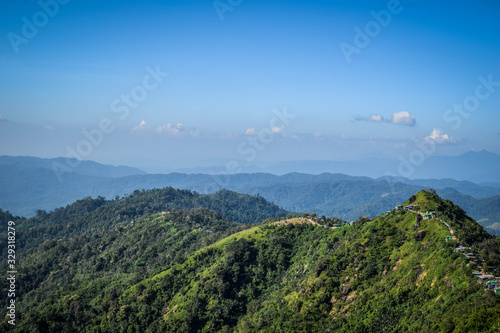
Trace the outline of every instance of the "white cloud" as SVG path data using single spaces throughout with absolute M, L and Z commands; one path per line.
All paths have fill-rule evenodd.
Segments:
M 139 125 L 132 128 L 131 130 L 132 132 L 136 132 L 146 130 L 150 127 L 146 121 L 144 120 L 142 120 Z
M 45 125 L 42 127 L 48 130 L 54 130 L 54 127 L 50 125 Z
M 279 133 L 281 132 L 281 128 L 276 126 L 277 127 L 274 127 L 271 129 L 273 133 Z
M 180 137 L 183 136 L 199 137 L 203 134 L 200 131 L 195 128 L 186 127 L 181 123 L 174 124 L 168 123 L 167 123 L 163 125 L 155 128 L 156 132 L 159 134 L 165 135 L 176 136 Z
M 164 133 L 170 135 L 177 136 L 181 134 L 180 128 L 181 129 L 182 128 L 182 124 L 173 125 L 169 123 L 168 123 L 166 124 L 165 124 L 156 128 L 157 133 L 162 134 Z
M 416 121 L 415 122 L 415 117 L 408 112 L 406 111 L 402 111 L 398 112 L 392 113 L 392 117 L 391 122 L 394 124 L 407 125 L 411 126 L 415 125 Z
M 250 128 L 246 130 L 245 135 L 255 135 L 257 134 L 257 130 L 256 132 L 255 128 Z
M 426 137 L 425 136 L 425 140 L 432 141 L 436 143 L 442 144 L 443 143 L 455 143 L 458 141 L 453 138 L 448 135 L 448 134 L 443 133 L 442 134 L 440 129 L 438 129 L 434 128 L 430 135 Z
M 377 122 L 381 122 L 383 121 L 383 117 L 379 114 L 374 114 L 370 115 L 367 119 L 368 121 Z
M 382 115 L 378 114 L 372 114 L 368 117 L 356 116 L 355 119 L 357 121 L 363 121 L 376 122 L 380 123 L 382 122 L 395 124 L 400 125 L 404 125 L 413 126 L 416 122 L 415 117 L 406 111 L 396 112 L 391 114 L 391 119 L 385 119 Z

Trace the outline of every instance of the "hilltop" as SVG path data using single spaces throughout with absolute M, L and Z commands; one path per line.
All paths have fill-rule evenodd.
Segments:
M 459 207 L 431 192 L 421 191 L 402 203 L 401 207 L 370 219 L 362 218 L 350 223 L 336 219 L 325 219 L 306 214 L 302 217 L 274 218 L 255 225 L 243 224 L 236 227 L 210 210 L 173 210 L 150 214 L 97 234 L 47 242 L 25 253 L 20 271 L 26 273 L 20 278 L 19 319 L 15 329 L 4 324 L 1 329 L 21 332 L 25 329 L 53 332 L 71 331 L 104 332 L 126 331 L 141 332 L 265 331 L 272 332 L 322 331 L 351 332 L 467 332 L 471 331 L 498 332 L 500 328 L 500 296 L 485 290 L 486 285 L 473 274 L 476 269 L 492 270 L 500 266 L 500 241 L 489 234 Z M 470 259 L 456 249 L 459 245 L 468 248 L 475 256 L 477 267 L 470 267 Z

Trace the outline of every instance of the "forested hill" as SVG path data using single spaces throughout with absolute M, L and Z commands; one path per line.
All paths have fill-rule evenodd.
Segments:
M 391 211 L 372 220 L 360 219 L 351 224 L 332 225 L 314 216 L 274 219 L 255 225 L 230 223 L 208 209 L 177 210 L 171 207 L 167 212 L 142 216 L 129 223 L 96 234 L 49 242 L 24 253 L 19 268 L 16 327 L 2 321 L 0 331 L 9 332 L 326 332 L 500 332 L 500 298 L 473 275 L 474 270 L 493 270 L 500 266 L 500 240 L 489 234 L 460 208 L 430 192 L 419 192 L 403 205 L 414 208 Z M 476 257 L 472 260 L 456 250 L 458 242 Z M 1 287 L 5 288 L 6 281 L 0 281 Z
M 143 191 L 136 190 L 129 196 L 107 200 L 103 197 L 91 198 L 85 198 L 65 207 L 49 212 L 39 210 L 35 216 L 29 219 L 15 218 L 18 232 L 17 243 L 17 251 L 35 247 L 47 240 L 77 237 L 83 235 L 91 235 L 101 231 L 108 230 L 124 223 L 129 223 L 141 217 L 170 210 L 184 210 L 204 208 L 220 213 L 220 217 L 238 223 L 257 223 L 269 217 L 280 217 L 288 215 L 286 211 L 258 196 L 252 196 L 224 190 L 211 194 L 205 195 L 185 190 L 179 190 L 170 187 L 166 188 Z M 8 220 L 13 219 L 11 215 L 0 210 L 0 221 L 2 229 L 0 244 L 0 252 L 5 253 L 7 239 L 6 234 Z

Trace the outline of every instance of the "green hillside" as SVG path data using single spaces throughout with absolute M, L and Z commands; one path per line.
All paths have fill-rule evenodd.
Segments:
M 323 226 L 322 220 L 314 217 L 271 219 L 256 225 L 237 225 L 226 220 L 218 213 L 205 209 L 171 210 L 146 216 L 102 232 L 58 241 L 49 241 L 25 253 L 20 268 L 17 323 L 14 328 L 3 321 L 1 331 L 24 332 L 370 332 L 500 332 L 500 296 L 485 290 L 485 283 L 478 283 L 465 255 L 454 250 L 458 244 L 470 247 L 479 263 L 475 270 L 500 267 L 500 241 L 487 233 L 460 208 L 432 193 L 421 191 L 404 204 L 420 206 L 414 210 L 394 210 L 370 220 L 362 219 L 337 227 Z M 421 219 L 423 213 L 435 211 L 435 218 Z

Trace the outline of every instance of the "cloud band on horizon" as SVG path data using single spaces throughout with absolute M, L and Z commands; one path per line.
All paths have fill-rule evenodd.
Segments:
M 372 114 L 367 117 L 359 116 L 359 115 L 355 117 L 355 121 L 364 121 L 384 123 L 390 123 L 398 125 L 402 125 L 413 126 L 416 124 L 416 119 L 412 114 L 407 111 L 400 111 L 392 113 L 392 114 L 390 119 L 385 119 L 382 115 L 378 114 Z

